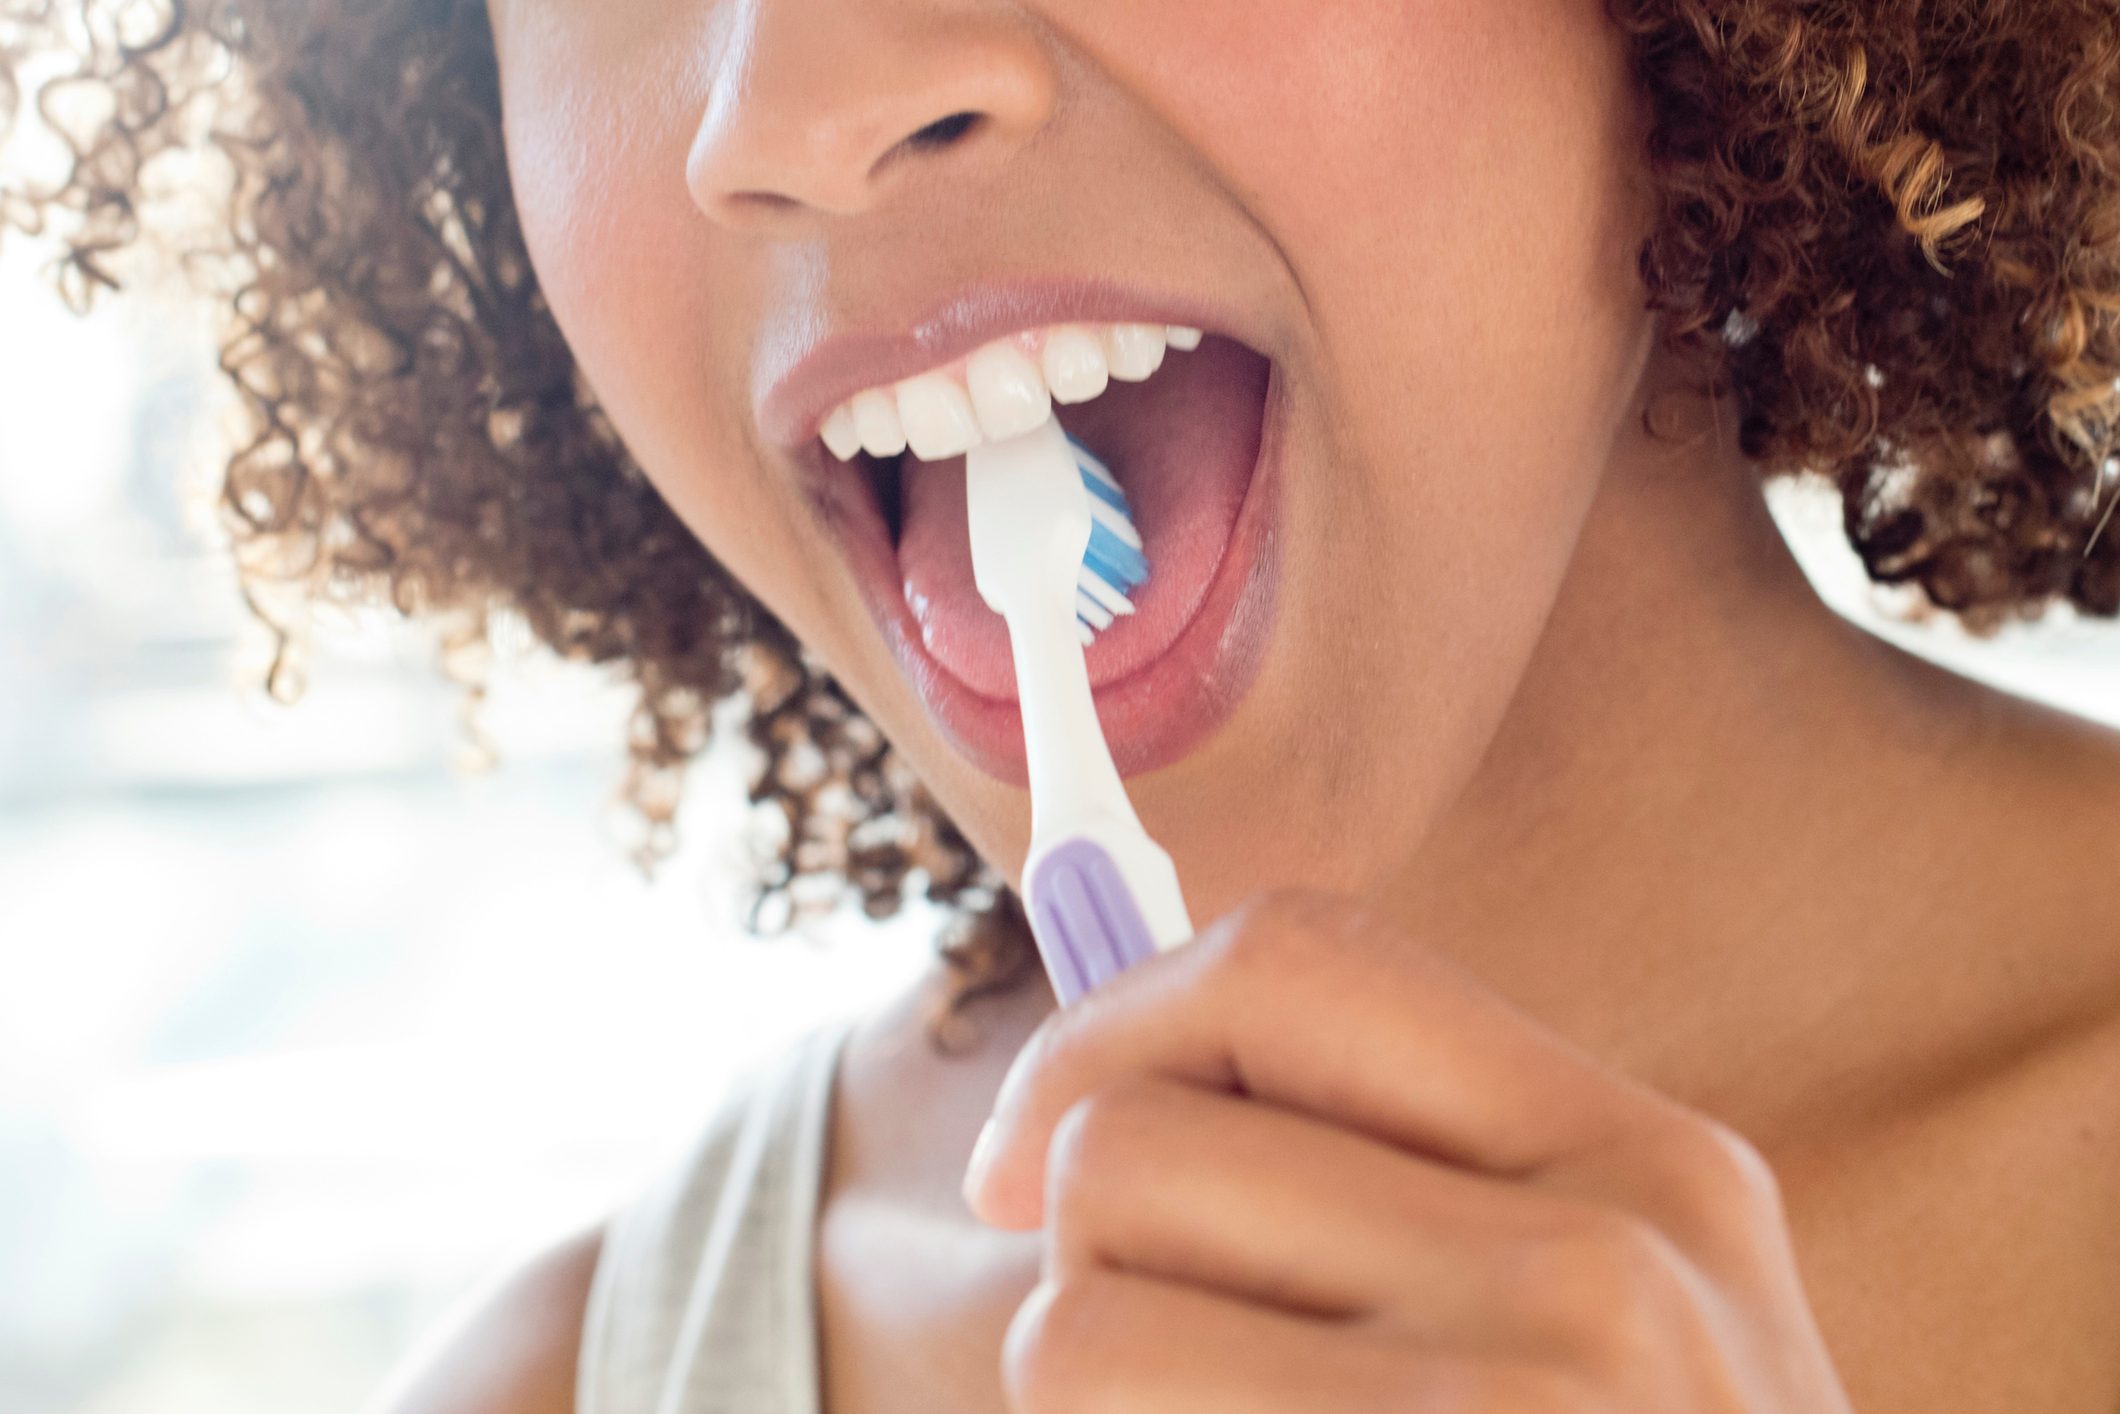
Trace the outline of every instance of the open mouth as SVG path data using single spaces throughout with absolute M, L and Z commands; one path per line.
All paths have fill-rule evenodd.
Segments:
M 1145 768 L 1168 757 L 1231 705 L 1263 642 L 1265 614 L 1237 614 L 1242 605 L 1264 606 L 1256 563 L 1269 544 L 1251 491 L 1273 455 L 1269 434 L 1277 385 L 1271 359 L 1233 338 L 1209 333 L 1138 381 L 1114 381 L 1089 400 L 1053 407 L 1054 417 L 1105 462 L 1126 492 L 1150 567 L 1148 580 L 1132 594 L 1136 612 L 1113 621 L 1084 652 L 1108 739 L 1122 770 Z M 938 721 L 988 769 L 1009 779 L 1019 775 L 1021 727 L 1007 627 L 976 592 L 970 551 L 964 455 L 922 460 L 912 449 L 884 456 L 862 449 L 843 462 L 812 442 L 820 509 L 852 564 L 864 598 L 911 682 Z

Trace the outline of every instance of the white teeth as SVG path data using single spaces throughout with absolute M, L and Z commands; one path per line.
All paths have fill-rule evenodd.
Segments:
M 851 412 L 864 450 L 875 457 L 894 457 L 906 451 L 907 442 L 895 401 L 885 390 L 870 389 L 857 394 L 851 402 Z
M 1051 415 L 1052 397 L 1037 365 L 1017 347 L 1004 341 L 983 346 L 968 360 L 966 380 L 971 404 L 986 438 L 997 441 L 1014 437 L 1038 427 Z
M 992 341 L 961 362 L 888 385 L 864 390 L 829 412 L 818 434 L 834 457 L 846 462 L 862 451 L 879 458 L 897 457 L 909 448 L 921 461 L 957 457 L 983 442 L 1009 439 L 1033 430 L 1051 415 L 1053 404 L 1082 404 L 1104 394 L 1113 379 L 1136 383 L 1151 377 L 1164 363 L 1167 349 L 1190 351 L 1200 347 L 1204 331 L 1187 325 L 1121 324 L 1064 324 Z
M 1076 404 L 1094 399 L 1106 390 L 1110 375 L 1108 363 L 1102 343 L 1092 332 L 1079 327 L 1068 326 L 1053 330 L 1047 337 L 1042 354 L 1043 370 L 1053 398 L 1064 404 Z
M 842 403 L 828 416 L 821 430 L 821 438 L 835 457 L 841 461 L 848 461 L 862 449 L 862 437 L 850 404 Z
M 924 460 L 940 460 L 961 455 L 984 440 L 964 385 L 941 374 L 923 374 L 900 382 L 896 389 L 897 408 L 907 441 L 916 456 Z
M 1104 332 L 1105 350 L 1112 378 L 1135 382 L 1144 381 L 1160 367 L 1165 355 L 1166 335 L 1163 327 L 1143 324 L 1117 324 L 1107 326 Z

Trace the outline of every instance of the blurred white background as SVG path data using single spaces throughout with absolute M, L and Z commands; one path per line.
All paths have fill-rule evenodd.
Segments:
M 213 471 L 219 395 L 201 312 L 134 290 L 77 320 L 36 275 L 45 252 L 12 239 L 0 253 L 0 1410 L 8 1414 L 326 1414 L 357 1409 L 387 1368 L 468 1286 L 607 1208 L 691 1135 L 737 1063 L 827 1016 L 880 1002 L 931 958 L 932 914 L 918 908 L 889 930 L 842 916 L 812 933 L 762 941 L 741 932 L 742 764 L 732 756 L 702 764 L 679 822 L 684 844 L 651 885 L 631 866 L 613 806 L 628 697 L 598 673 L 525 655 L 500 661 L 483 723 L 502 763 L 486 775 L 459 771 L 458 693 L 441 678 L 429 638 L 384 616 L 318 634 L 303 702 L 277 706 L 256 687 L 266 645 L 180 487 Z
M 650 886 L 632 869 L 610 827 L 626 697 L 597 675 L 527 656 L 501 662 L 485 722 L 502 764 L 486 776 L 459 772 L 456 700 L 424 635 L 380 617 L 319 635 L 306 699 L 292 710 L 266 702 L 254 685 L 261 640 L 180 489 L 215 470 L 216 388 L 201 314 L 136 290 L 76 320 L 35 275 L 43 252 L 15 239 L 0 254 L 0 1409 L 12 1414 L 350 1414 L 444 1306 L 517 1255 L 605 1209 L 689 1136 L 738 1062 L 837 1012 L 866 1008 L 906 983 L 931 955 L 932 916 L 919 909 L 889 930 L 844 917 L 810 937 L 757 941 L 739 930 L 740 766 L 714 758 L 693 777 L 681 851 Z M 1780 485 L 1772 502 L 1822 594 L 1842 612 L 1961 670 L 2120 726 L 2120 632 L 2058 612 L 2049 626 L 1977 645 L 1953 628 L 1882 625 L 1829 496 Z

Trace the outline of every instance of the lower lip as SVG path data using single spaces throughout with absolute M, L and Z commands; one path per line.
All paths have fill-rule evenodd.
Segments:
M 1228 543 L 1196 613 L 1161 656 L 1094 690 L 1094 700 L 1118 771 L 1129 776 L 1172 764 L 1198 747 L 1235 710 L 1256 675 L 1271 635 L 1280 574 L 1278 538 L 1270 533 L 1278 515 L 1285 436 L 1282 375 L 1278 362 L 1271 367 L 1255 466 Z M 942 732 L 976 766 L 1007 785 L 1028 786 L 1021 711 L 1016 698 L 977 694 L 928 653 L 900 585 L 896 551 L 869 507 L 860 478 L 835 462 L 824 479 L 826 518 L 852 563 L 862 599 L 905 676 Z

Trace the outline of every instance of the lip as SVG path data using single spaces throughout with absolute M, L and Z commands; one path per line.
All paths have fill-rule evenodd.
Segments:
M 1129 777 L 1172 764 L 1193 750 L 1224 721 L 1246 694 L 1271 639 L 1281 572 L 1277 527 L 1287 453 L 1287 394 L 1281 364 L 1271 360 L 1257 458 L 1227 546 L 1191 619 L 1158 657 L 1094 689 L 1094 699 L 1118 771 Z M 1028 783 L 1021 709 L 1016 697 L 990 697 L 975 691 L 932 656 L 900 588 L 897 552 L 868 497 L 866 484 L 833 462 L 840 475 L 823 477 L 817 502 L 830 534 L 847 556 L 866 610 L 934 723 L 973 764 L 1000 781 L 1023 789 Z M 802 459 L 820 471 L 830 454 L 814 442 Z
M 1241 311 L 1196 298 L 1100 277 L 1044 276 L 978 283 L 960 289 L 923 311 L 896 332 L 857 329 L 837 334 L 817 333 L 763 359 L 755 380 L 754 410 L 761 437 L 785 450 L 816 440 L 825 417 L 842 402 L 865 389 L 891 384 L 969 354 L 987 343 L 1025 329 L 1070 322 L 1132 322 L 1188 325 L 1262 350 L 1262 333 L 1247 326 Z

